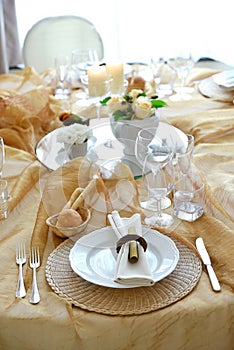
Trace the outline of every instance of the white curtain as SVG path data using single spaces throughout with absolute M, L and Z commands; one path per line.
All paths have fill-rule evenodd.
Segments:
M 0 73 L 8 73 L 10 67 L 16 66 L 22 63 L 21 58 L 21 51 L 20 47 L 19 40 L 17 25 L 15 4 L 15 0 L 0 0 Z
M 185 45 L 190 46 L 195 59 L 206 56 L 222 61 L 227 64 L 234 65 L 233 34 L 233 15 L 232 6 L 233 0 L 223 0 L 217 3 L 212 0 L 170 0 L 166 1 L 152 0 L 97 0 L 42 0 L 38 1 L 26 0 L 16 0 L 17 15 L 21 45 L 28 30 L 35 22 L 43 17 L 66 14 L 72 14 L 84 17 L 91 21 L 99 31 L 103 39 L 106 59 L 110 58 L 120 58 L 127 62 L 134 61 L 146 61 L 151 56 L 166 56 L 173 53 L 178 46 Z

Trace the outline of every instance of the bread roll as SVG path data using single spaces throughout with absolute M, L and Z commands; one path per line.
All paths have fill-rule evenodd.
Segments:
M 83 221 L 81 216 L 78 212 L 73 209 L 63 209 L 60 213 L 58 217 L 57 224 L 58 227 L 76 227 L 82 224 Z
M 126 90 L 130 91 L 134 89 L 139 89 L 143 91 L 145 90 L 145 81 L 142 77 L 138 76 L 136 76 L 128 78 L 128 89 Z

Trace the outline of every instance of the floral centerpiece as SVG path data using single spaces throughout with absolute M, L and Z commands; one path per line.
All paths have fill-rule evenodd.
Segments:
M 118 96 L 108 97 L 101 101 L 101 105 L 106 105 L 109 109 L 110 112 L 114 118 L 114 121 L 125 120 L 133 120 L 140 119 L 140 120 L 154 116 L 157 109 L 167 106 L 166 102 L 162 100 L 157 99 L 157 96 L 153 96 L 149 98 L 143 90 L 138 89 L 134 89 L 123 96 Z
M 144 91 L 139 89 L 133 89 L 123 96 L 118 96 L 108 97 L 101 101 L 101 105 L 107 106 L 110 113 L 110 118 L 111 128 L 114 135 L 120 142 L 124 144 L 124 156 L 128 158 L 132 162 L 136 162 L 135 157 L 135 143 L 138 133 L 142 128 L 151 127 L 157 127 L 159 123 L 159 119 L 157 111 L 160 108 L 167 106 L 166 102 L 157 99 L 157 96 L 148 97 Z
M 70 125 L 59 128 L 57 134 L 57 142 L 64 143 L 64 146 L 69 158 L 72 159 L 80 156 L 84 156 L 86 154 L 87 150 L 87 141 L 93 137 L 93 133 L 91 128 L 88 126 L 83 124 L 75 123 Z

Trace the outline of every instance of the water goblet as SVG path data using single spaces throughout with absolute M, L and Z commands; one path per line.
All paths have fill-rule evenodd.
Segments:
M 0 180 L 2 177 L 2 173 L 5 160 L 5 152 L 4 141 L 2 137 L 0 137 Z
M 178 51 L 177 54 L 172 57 L 169 57 L 167 61 L 168 66 L 177 73 L 179 84 L 179 85 L 176 89 L 176 93 L 169 98 L 173 101 L 178 101 L 189 100 L 191 99 L 191 95 L 186 92 L 186 79 L 188 75 L 194 64 L 194 61 L 191 54 L 190 50 L 183 48 Z

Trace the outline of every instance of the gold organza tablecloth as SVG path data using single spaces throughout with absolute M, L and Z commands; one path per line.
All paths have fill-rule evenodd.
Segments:
M 171 103 L 167 110 L 162 112 L 165 119 L 185 132 L 195 134 L 195 148 L 194 163 L 204 179 L 206 194 L 205 214 L 194 223 L 180 222 L 173 231 L 165 232 L 194 249 L 195 239 L 200 236 L 204 239 L 222 288 L 220 293 L 213 293 L 205 268 L 197 285 L 186 297 L 167 307 L 150 313 L 134 316 L 110 316 L 84 310 L 71 304 L 56 294 L 47 283 L 45 272 L 48 256 L 63 241 L 50 231 L 45 223 L 45 218 L 60 209 L 78 184 L 87 185 L 93 175 L 93 170 L 88 163 L 74 160 L 55 172 L 50 172 L 41 165 L 33 154 L 31 140 L 19 134 L 18 145 L 26 145 L 20 149 L 6 146 L 6 161 L 3 176 L 8 179 L 12 199 L 9 203 L 10 214 L 8 219 L 0 222 L 1 239 L 0 244 L 1 263 L 0 272 L 0 348 L 5 350 L 49 350 L 97 349 L 110 350 L 137 349 L 178 350 L 213 349 L 232 350 L 234 342 L 233 320 L 234 316 L 234 265 L 233 261 L 234 237 L 234 104 L 205 98 L 195 93 L 192 101 L 181 103 Z M 137 185 L 128 169 L 124 167 L 117 176 L 99 183 L 97 190 L 98 196 L 92 196 L 93 204 L 92 219 L 86 232 L 92 231 L 94 227 L 107 225 L 106 213 L 112 206 L 116 185 L 120 180 L 121 184 L 120 198 L 115 204 L 122 215 L 130 216 L 134 212 L 140 210 L 137 199 Z M 36 306 L 29 303 L 32 273 L 27 262 L 23 270 L 27 293 L 24 299 L 15 299 L 18 268 L 15 263 L 15 244 L 20 241 L 25 241 L 29 252 L 30 243 L 40 247 L 42 264 L 38 271 L 38 283 L 41 295 L 41 302 Z M 55 126 L 43 123 L 44 113 L 39 114 L 40 124 L 45 125 L 40 133 L 34 124 L 31 135 L 39 137 Z M 48 106 L 51 110 L 54 101 L 48 91 Z M 52 118 L 56 125 L 59 106 Z M 132 195 L 130 202 L 126 194 L 130 192 Z M 77 170 L 82 163 L 82 168 L 78 175 Z M 102 212 L 96 209 L 102 207 Z M 14 110 L 16 116 L 20 114 Z M 50 120 L 45 117 L 45 122 Z

